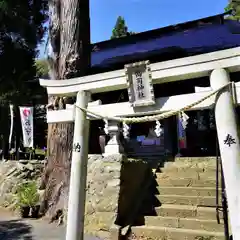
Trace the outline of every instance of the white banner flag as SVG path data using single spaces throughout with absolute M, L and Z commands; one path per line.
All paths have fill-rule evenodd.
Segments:
M 23 135 L 23 143 L 24 147 L 34 148 L 33 147 L 33 107 L 19 107 L 20 111 L 21 122 Z
M 179 149 L 183 149 L 187 148 L 186 130 L 183 125 L 183 123 L 182 118 L 180 114 L 178 114 L 177 117 L 178 123 L 177 121 L 178 137 L 178 145 Z

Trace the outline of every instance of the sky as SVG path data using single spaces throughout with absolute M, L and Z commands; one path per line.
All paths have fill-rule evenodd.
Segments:
M 228 3 L 228 0 L 90 0 L 91 35 L 91 42 L 93 43 L 110 39 L 112 31 L 118 16 L 124 16 L 129 31 L 137 32 L 141 32 L 166 26 L 193 20 L 218 14 L 224 12 L 224 9 Z M 39 47 L 40 53 L 39 58 L 45 57 L 45 45 L 44 43 Z

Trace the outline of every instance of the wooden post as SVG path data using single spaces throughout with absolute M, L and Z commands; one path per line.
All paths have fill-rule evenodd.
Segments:
M 240 146 L 239 137 L 237 129 L 237 122 L 235 112 L 235 108 L 233 102 L 230 85 L 217 94 L 216 98 L 215 111 L 215 116 L 218 138 L 224 175 L 225 179 L 226 191 L 227 195 L 230 218 L 231 227 L 232 231 L 233 239 L 236 240 L 240 239 L 240 193 L 239 189 L 240 183 Z M 211 73 L 210 80 L 211 86 L 214 90 L 224 86 L 230 82 L 230 78 L 228 72 L 223 69 L 216 69 Z
M 89 119 L 88 121 L 86 117 L 87 113 L 83 111 L 77 107 L 75 109 L 75 124 L 74 128 L 73 149 L 72 154 L 71 173 L 69 190 L 68 211 L 67 223 L 66 240 L 84 240 L 84 219 L 85 209 L 86 187 L 87 173 L 88 151 Z M 89 93 L 85 91 L 80 91 L 77 95 L 76 105 L 83 108 L 87 108 L 88 103 L 89 99 Z

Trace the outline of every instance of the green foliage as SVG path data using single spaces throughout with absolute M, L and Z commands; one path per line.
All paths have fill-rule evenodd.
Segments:
M 36 182 L 32 181 L 30 182 L 26 182 L 19 185 L 16 190 L 16 195 L 15 195 L 17 202 L 17 206 L 20 207 L 28 206 L 31 207 L 36 205 L 39 201 L 39 195 L 37 190 L 38 190 Z
M 31 1 L 27 0 L 21 0 L 21 2 L 14 0 L 0 0 L 0 76 L 0 104 L 3 105 L 10 102 L 19 104 L 27 102 L 31 95 L 31 89 L 27 82 L 34 79 L 36 75 L 35 57 L 37 56 L 37 46 L 41 41 L 45 31 L 45 27 L 43 25 L 47 18 L 47 0 L 35 0 Z
M 112 30 L 112 34 L 111 39 L 119 38 L 128 36 L 129 35 L 135 34 L 135 33 L 130 31 L 129 33 L 128 31 L 128 27 L 126 26 L 125 19 L 123 17 L 119 16 L 117 19 L 114 29 Z
M 36 67 L 36 71 L 37 77 L 42 78 L 48 78 L 49 68 L 48 63 L 46 59 L 42 59 L 40 60 L 36 60 L 36 64 L 35 62 Z
M 240 18 L 240 3 L 235 3 L 235 2 L 233 3 L 229 3 L 225 9 L 226 12 L 232 10 L 234 10 L 235 14 L 228 17 L 228 19 L 234 20 L 238 20 L 239 22 Z

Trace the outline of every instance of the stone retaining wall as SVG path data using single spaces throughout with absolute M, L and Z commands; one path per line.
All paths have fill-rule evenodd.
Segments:
M 27 180 L 38 179 L 40 178 L 44 165 L 45 161 L 33 160 L 21 160 L 19 161 L 1 161 L 0 164 L 0 204 L 1 206 L 10 207 L 13 203 L 13 196 L 14 190 L 18 184 L 19 184 Z
M 94 233 L 100 237 L 104 237 L 109 238 L 111 227 L 115 224 L 122 226 L 125 226 L 131 222 L 131 215 L 132 211 L 136 205 L 139 195 L 140 194 L 147 176 L 151 177 L 152 173 L 150 165 L 146 162 L 140 160 L 128 159 L 120 155 L 113 155 L 108 157 L 102 158 L 95 156 L 89 157 L 88 174 L 88 186 L 86 206 L 85 227 L 85 232 Z
M 89 155 L 88 165 L 87 188 L 85 218 L 85 232 L 108 238 L 109 236 L 110 228 L 115 223 L 121 225 L 125 225 L 128 221 L 129 212 L 134 205 L 138 194 L 141 188 L 147 172 L 149 173 L 149 165 L 139 160 L 137 161 L 132 160 L 128 161 L 123 155 L 114 155 L 102 158 L 100 155 Z M 15 161 L 0 162 L 0 206 L 11 206 L 13 204 L 12 199 L 14 188 L 16 185 L 28 179 L 35 179 L 40 180 L 40 176 L 44 166 L 44 161 L 35 160 L 29 161 L 25 160 Z
M 97 155 L 89 156 L 88 163 L 87 191 L 86 201 L 85 218 L 85 232 L 93 234 L 102 237 L 108 237 L 110 228 L 114 222 L 116 218 L 118 210 L 118 202 L 120 187 L 120 179 L 121 165 L 125 158 L 121 155 L 114 155 L 107 157 L 102 158 L 101 156 Z

